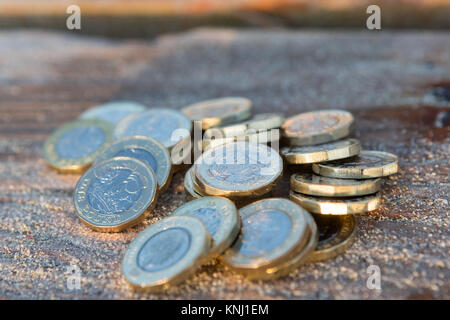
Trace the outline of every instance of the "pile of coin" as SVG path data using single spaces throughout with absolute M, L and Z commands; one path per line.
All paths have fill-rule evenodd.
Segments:
M 187 198 L 191 201 L 178 208 L 169 216 L 153 224 L 137 235 L 125 253 L 122 264 L 122 274 L 133 287 L 141 289 L 161 289 L 181 282 L 208 260 L 217 258 L 229 269 L 253 279 L 273 279 L 287 274 L 302 264 L 331 258 L 345 251 L 355 239 L 356 225 L 354 214 L 378 209 L 380 202 L 381 177 L 397 172 L 397 156 L 383 152 L 361 150 L 360 141 L 349 137 L 355 120 L 348 111 L 328 110 L 303 113 L 287 119 L 277 113 L 251 115 L 252 102 L 246 98 L 230 97 L 201 102 L 185 107 L 181 111 L 159 108 L 149 109 L 142 105 L 128 101 L 108 103 L 85 111 L 78 119 L 56 130 L 44 145 L 44 155 L 50 166 L 62 172 L 84 172 L 77 183 L 74 194 L 74 206 L 81 221 L 92 229 L 102 232 L 119 232 L 142 221 L 155 205 L 159 194 L 169 186 L 174 171 L 184 168 L 179 164 L 190 161 L 192 145 L 202 151 L 185 175 L 184 185 Z M 283 174 L 283 158 L 288 164 L 299 166 L 299 171 L 290 177 L 290 199 L 269 198 Z M 203 140 L 191 142 L 193 121 L 200 121 Z M 278 142 L 286 145 L 278 152 Z

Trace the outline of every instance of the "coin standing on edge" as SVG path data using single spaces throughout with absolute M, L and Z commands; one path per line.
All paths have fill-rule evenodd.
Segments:
M 320 232 L 319 241 L 315 250 L 308 256 L 307 261 L 311 263 L 331 259 L 345 252 L 353 243 L 356 237 L 356 222 L 353 215 L 332 216 L 318 215 L 314 217 Z
M 239 215 L 241 216 L 242 226 L 241 233 L 231 248 L 226 251 L 222 257 L 225 264 L 231 269 L 249 276 L 256 272 L 279 265 L 287 261 L 293 254 L 297 252 L 299 247 L 308 235 L 309 231 L 306 215 L 301 207 L 287 199 L 275 198 L 257 201 L 239 210 Z
M 347 197 L 358 196 L 376 193 L 381 189 L 382 182 L 381 178 L 359 180 L 349 179 L 339 179 L 320 176 L 309 173 L 299 173 L 291 175 L 290 186 L 292 190 L 296 192 L 315 196 L 336 197 Z
M 197 218 L 189 216 L 172 216 L 159 221 L 153 224 L 143 231 L 139 233 L 129 246 L 122 261 L 122 273 L 129 284 L 137 289 L 150 290 L 164 289 L 170 286 L 179 283 L 187 278 L 192 274 L 201 266 L 208 254 L 211 243 L 211 236 L 202 222 Z
M 134 113 L 125 118 L 118 123 L 114 131 L 114 135 L 115 139 L 132 136 L 146 136 L 157 140 L 167 148 L 170 149 L 178 144 L 185 144 L 190 138 L 192 127 L 192 122 L 185 115 L 178 111 L 164 108 L 154 108 L 143 111 L 145 112 Z
M 381 204 L 381 196 L 379 192 L 375 194 L 357 197 L 340 198 L 324 197 L 311 196 L 295 192 L 291 190 L 290 193 L 290 199 L 299 204 L 304 208 L 312 213 L 323 214 L 338 215 L 357 214 L 369 212 L 378 209 Z
M 209 128 L 233 123 L 245 120 L 249 118 L 251 114 L 252 103 L 249 99 L 241 97 L 226 97 L 217 99 L 199 102 L 182 108 L 181 111 L 193 121 L 202 121 L 202 129 L 205 130 Z
M 195 183 L 202 189 L 202 193 L 210 195 L 225 196 L 261 196 L 271 191 L 281 177 L 283 168 L 283 163 L 281 158 L 278 153 L 270 147 L 260 144 L 254 144 L 246 142 L 235 142 L 208 149 L 195 161 L 193 169 Z
M 219 255 L 233 243 L 240 231 L 241 224 L 237 209 L 233 202 L 225 198 L 219 197 L 205 197 L 189 202 L 178 208 L 172 213 L 172 216 L 183 215 L 193 216 L 201 220 L 204 224 L 212 237 L 212 245 L 210 251 L 210 255 L 213 256 Z
M 113 125 L 108 122 L 100 120 L 76 120 L 65 125 L 56 130 L 46 141 L 43 148 L 43 154 L 46 160 L 51 167 L 61 172 L 78 173 L 83 171 L 90 166 L 97 156 L 111 143 L 112 139 Z
M 135 102 L 129 101 L 113 101 L 107 103 L 96 106 L 85 111 L 80 115 L 79 119 L 97 119 L 106 121 L 111 123 L 115 125 L 123 119 L 129 115 L 136 112 L 141 112 L 147 109 L 144 105 Z
M 203 195 L 198 193 L 194 188 L 193 183 L 192 171 L 192 167 L 186 171 L 186 172 L 184 180 L 184 187 L 186 195 L 186 196 L 189 201 L 201 198 Z
M 288 163 L 293 164 L 305 164 L 321 162 L 347 158 L 360 154 L 361 146 L 359 140 L 351 138 L 349 139 L 341 140 L 312 146 L 292 147 L 285 147 L 280 150 L 280 152 L 285 158 Z
M 81 221 L 91 228 L 97 231 L 108 232 L 118 232 L 137 224 L 144 219 L 146 211 L 152 209 L 156 202 L 155 200 L 158 193 L 157 181 L 152 169 L 141 161 L 134 158 L 124 157 L 119 157 L 110 159 L 104 161 L 86 171 L 77 183 L 74 193 L 74 203 L 77 214 Z
M 281 127 L 283 136 L 288 139 L 290 146 L 305 146 L 326 143 L 347 137 L 352 132 L 354 120 L 352 113 L 342 110 L 321 110 L 310 112 L 302 113 L 287 119 Z
M 357 157 L 350 159 L 339 161 L 335 161 L 322 164 L 315 164 L 311 167 L 315 173 L 324 176 L 345 179 L 362 179 L 382 177 L 397 173 L 398 169 L 398 159 L 396 155 L 390 153 L 378 151 L 371 151 L 363 150 Z
M 156 176 L 156 177 L 160 191 L 165 190 L 169 185 L 171 178 L 171 161 L 169 153 L 165 147 L 155 139 L 137 136 L 135 137 L 128 137 L 117 140 L 101 153 L 95 161 L 94 165 L 111 158 L 116 157 L 128 157 L 135 158 L 142 161 L 150 167 L 151 167 Z

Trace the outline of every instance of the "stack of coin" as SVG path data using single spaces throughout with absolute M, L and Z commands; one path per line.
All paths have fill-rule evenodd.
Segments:
M 255 144 L 248 142 L 233 142 L 210 148 L 203 153 L 195 162 L 191 169 L 187 171 L 185 179 L 185 189 L 189 198 L 198 198 L 204 196 L 221 196 L 226 197 L 234 201 L 238 206 L 242 205 L 242 201 L 251 201 L 268 195 L 281 178 L 283 169 L 282 159 L 274 149 L 262 144 Z

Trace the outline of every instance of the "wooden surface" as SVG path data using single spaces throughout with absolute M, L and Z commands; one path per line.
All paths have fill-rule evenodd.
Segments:
M 0 33 L 0 298 L 110 298 L 303 299 L 450 298 L 449 247 L 449 148 L 450 34 L 443 32 L 329 32 L 253 31 L 202 29 L 176 35 L 159 37 L 154 41 L 111 41 L 100 38 L 78 37 L 68 32 L 56 33 L 37 31 L 4 31 Z M 120 273 L 121 260 L 129 242 L 149 224 L 165 216 L 185 202 L 182 173 L 177 173 L 168 191 L 161 196 L 153 213 L 143 224 L 121 234 L 105 234 L 92 231 L 80 223 L 74 212 L 71 193 L 79 176 L 58 174 L 47 167 L 39 152 L 44 141 L 55 128 L 74 119 L 84 110 L 96 104 L 117 99 L 132 99 L 153 107 L 180 108 L 188 103 L 228 95 L 242 95 L 254 100 L 254 113 L 273 111 L 283 112 L 287 116 L 308 110 L 342 108 L 353 112 L 356 118 L 356 137 L 360 139 L 364 148 L 393 152 L 400 157 L 400 171 L 384 183 L 382 208 L 368 216 L 358 217 L 357 241 L 347 252 L 334 260 L 303 266 L 286 278 L 267 282 L 250 282 L 214 264 L 203 267 L 195 276 L 178 287 L 153 295 L 136 293 L 127 286 Z M 381 268 L 381 292 L 368 289 L 366 268 L 374 264 Z M 72 291 L 67 288 L 67 269 L 73 263 L 81 269 L 81 290 Z M 291 166 L 274 194 L 288 197 L 288 175 L 297 169 Z

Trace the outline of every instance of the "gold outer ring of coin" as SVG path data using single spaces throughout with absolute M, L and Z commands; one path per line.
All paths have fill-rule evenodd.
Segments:
M 362 179 L 382 177 L 397 173 L 398 169 L 398 157 L 395 155 L 387 152 L 363 150 L 360 154 L 360 156 L 379 157 L 391 158 L 390 162 L 385 164 L 372 167 L 365 166 L 363 165 L 351 167 L 345 167 L 351 163 L 352 163 L 353 159 L 336 164 L 332 163 L 317 164 L 313 164 L 312 170 L 317 174 L 329 177 L 345 179 Z
M 252 143 L 261 144 L 267 144 L 275 142 L 280 140 L 280 135 L 278 129 L 273 129 L 266 131 L 262 131 L 252 134 L 245 135 L 239 136 L 229 137 L 218 139 L 203 139 L 198 142 L 201 142 L 202 150 L 205 151 L 211 148 L 221 145 L 234 142 L 244 142 L 244 141 Z
M 310 212 L 318 214 L 344 215 L 349 214 L 359 214 L 369 212 L 378 209 L 381 204 L 381 196 L 379 192 L 375 194 L 357 197 L 341 198 L 319 197 L 307 195 L 295 192 L 291 190 L 290 193 L 290 199 L 297 203 Z
M 124 256 L 122 263 L 122 273 L 128 283 L 136 289 L 148 291 L 155 291 L 164 289 L 177 284 L 188 278 L 191 275 L 204 263 L 207 258 L 211 243 L 211 236 L 200 219 L 188 216 L 175 216 L 165 218 L 153 224 L 146 229 L 139 233 L 129 246 Z M 160 270 L 145 270 L 139 263 L 140 253 L 145 253 L 145 250 L 151 248 L 152 242 L 159 240 L 157 236 L 169 231 L 183 234 L 187 233 L 190 240 L 188 249 L 170 265 Z M 159 254 L 159 250 L 155 250 L 156 254 Z M 169 240 L 168 236 L 163 240 Z M 180 242 L 180 247 L 184 244 Z
M 217 139 L 218 137 L 222 139 L 225 138 L 254 134 L 272 129 L 279 128 L 283 124 L 284 120 L 284 116 L 280 114 L 270 113 L 265 113 L 263 114 L 258 114 L 249 120 L 244 122 L 226 126 L 222 127 L 217 127 L 211 128 L 205 131 L 203 137 L 204 139 L 209 140 L 213 138 Z
M 263 144 L 251 144 L 247 142 L 234 142 L 229 144 L 223 145 L 209 149 L 199 157 L 193 166 L 193 172 L 192 170 L 194 187 L 198 186 L 199 190 L 201 193 L 213 196 L 223 196 L 228 198 L 249 196 L 258 197 L 269 193 L 280 180 L 283 172 L 283 163 L 281 158 L 275 150 Z M 210 181 L 206 181 L 198 172 L 203 168 L 199 167 L 206 164 L 201 164 L 204 159 L 219 149 L 217 148 L 225 148 L 224 152 L 227 153 L 229 149 L 235 150 L 234 147 L 238 148 L 245 145 L 245 152 L 250 151 L 250 148 L 267 148 L 265 155 L 270 153 L 270 157 L 273 157 L 271 162 L 276 161 L 276 171 L 271 175 L 271 179 L 265 183 L 258 186 L 250 187 L 247 189 L 230 189 L 234 184 L 229 183 L 229 185 L 221 187 L 213 186 Z
M 307 164 L 334 160 L 348 158 L 359 154 L 361 150 L 361 146 L 359 140 L 351 138 L 347 139 L 318 145 L 313 146 L 293 147 L 285 147 L 280 150 L 280 152 L 289 164 Z
M 314 220 L 308 212 L 307 214 L 307 221 L 310 231 L 308 237 L 307 242 L 297 254 L 289 260 L 282 265 L 267 269 L 263 272 L 256 275 L 254 279 L 268 280 L 272 279 L 276 279 L 287 275 L 295 270 L 300 266 L 304 264 L 308 261 L 309 256 L 313 253 L 317 246 L 319 237 L 319 234 L 317 226 Z
M 155 139 L 143 136 L 133 136 L 131 137 L 126 137 L 115 141 L 105 150 L 100 154 L 94 162 L 95 165 L 103 161 L 114 157 L 122 151 L 133 149 L 139 149 L 144 150 L 152 155 L 156 161 L 157 169 L 154 173 L 157 179 L 160 192 L 165 191 L 171 182 L 172 174 L 172 166 L 169 153 L 163 145 Z
M 146 214 L 154 208 L 157 198 L 159 194 L 156 177 L 152 169 L 140 160 L 128 157 L 117 157 L 105 160 L 87 170 L 79 180 L 75 188 L 73 199 L 76 212 L 80 220 L 91 229 L 102 232 L 119 232 L 139 223 L 144 219 Z M 121 214 L 104 212 L 99 213 L 91 207 L 88 197 L 89 189 L 92 182 L 96 179 L 101 176 L 102 171 L 112 167 L 117 170 L 119 166 L 134 171 L 144 186 L 139 197 L 126 212 L 119 213 Z
M 307 261 L 309 263 L 317 262 L 331 259 L 345 252 L 354 242 L 356 238 L 356 223 L 355 219 L 353 215 L 345 215 L 341 216 L 336 216 L 339 220 L 339 229 L 336 235 L 331 239 L 327 239 L 324 241 L 319 241 L 319 242 L 315 250 L 308 256 Z
M 212 245 L 209 254 L 212 257 L 219 255 L 231 245 L 239 234 L 241 227 L 241 221 L 236 207 L 233 202 L 228 199 L 221 197 L 202 197 L 202 198 L 189 202 L 176 209 L 170 216 L 184 215 L 193 216 L 200 219 L 205 225 L 208 231 L 210 231 L 210 225 L 214 225 L 218 224 L 218 227 L 214 234 L 210 233 L 212 237 Z M 200 209 L 214 209 L 220 216 L 220 220 L 211 220 L 213 217 L 210 212 L 208 216 L 205 214 L 202 216 L 192 214 L 198 211 Z
M 314 196 L 337 197 L 347 197 L 358 196 L 376 193 L 380 190 L 383 182 L 380 178 L 360 180 L 340 179 L 319 176 L 309 173 L 297 173 L 290 176 L 290 188 L 296 192 Z
M 341 139 L 347 137 L 352 132 L 354 123 L 354 118 L 351 113 L 343 110 L 332 110 L 322 110 L 303 113 L 297 115 L 289 118 L 285 121 L 281 127 L 282 131 L 282 135 L 288 142 L 291 146 L 303 146 L 321 144 Z M 324 119 L 333 119 L 331 118 L 337 119 L 335 124 L 330 127 L 326 127 L 321 130 L 316 132 L 318 125 L 316 121 Z M 295 128 L 298 124 L 301 128 Z M 292 130 L 292 125 L 295 129 Z M 306 123 L 301 123 L 306 121 Z
M 232 270 L 247 275 L 251 272 L 258 272 L 265 269 L 279 265 L 289 260 L 298 250 L 309 233 L 309 226 L 306 215 L 301 207 L 289 200 L 280 198 L 272 198 L 257 201 L 239 210 L 239 214 L 243 225 L 240 236 L 237 239 L 233 246 L 228 249 L 221 258 L 225 265 Z M 260 254 L 256 255 L 247 255 L 242 253 L 243 243 L 242 244 L 243 234 L 246 229 L 246 220 L 253 215 L 266 211 L 274 211 L 284 214 L 290 221 L 289 232 L 286 236 L 275 248 L 271 248 L 268 252 L 264 252 L 259 248 Z M 263 225 L 262 228 L 267 230 L 258 230 L 261 232 L 267 232 L 272 226 Z M 249 224 L 254 228 L 256 224 Z
M 46 141 L 43 148 L 43 155 L 50 167 L 62 173 L 82 173 L 89 167 L 98 155 L 106 149 L 113 139 L 113 132 L 114 126 L 106 121 L 94 119 L 96 120 L 85 119 L 81 120 L 76 120 L 64 125 L 53 132 L 51 136 Z M 95 127 L 101 129 L 104 134 L 105 140 L 103 144 L 98 149 L 86 156 L 76 159 L 70 159 L 62 158 L 55 150 L 57 144 L 59 140 L 63 135 L 72 130 L 84 126 Z
M 245 120 L 249 118 L 251 114 L 252 103 L 249 99 L 241 97 L 226 97 L 222 98 L 203 101 L 185 107 L 181 109 L 181 112 L 188 116 L 193 121 L 202 121 L 202 129 L 205 130 L 212 127 L 229 124 Z

